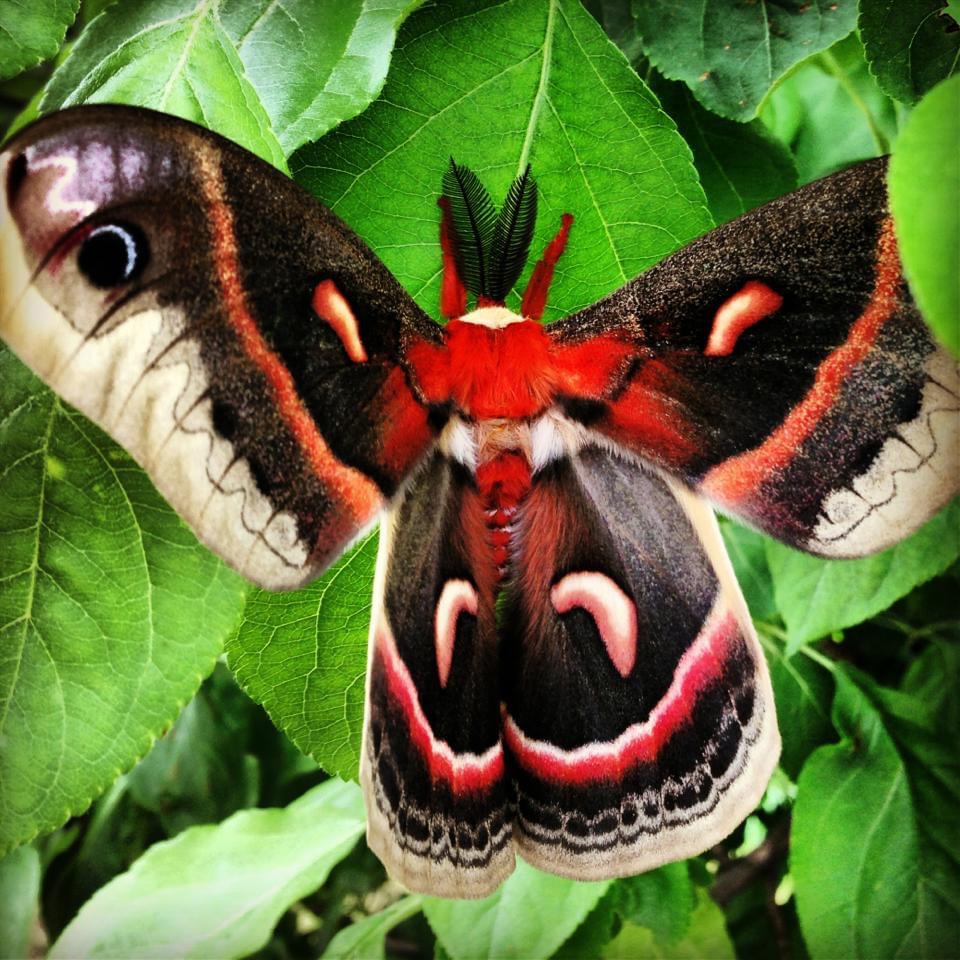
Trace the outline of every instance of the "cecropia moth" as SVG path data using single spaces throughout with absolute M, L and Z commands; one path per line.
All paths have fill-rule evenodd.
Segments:
M 887 206 L 884 160 L 867 162 L 800 189 L 700 238 L 594 305 L 546 327 L 539 323 L 552 270 L 571 229 L 569 216 L 533 273 L 519 316 L 502 305 L 522 268 L 533 229 L 537 194 L 528 172 L 518 179 L 499 215 L 470 171 L 451 165 L 441 202 L 444 327 L 427 317 L 374 255 L 339 219 L 285 177 L 237 146 L 191 124 L 143 109 L 86 106 L 45 118 L 16 136 L 0 159 L 0 335 L 45 381 L 126 447 L 203 541 L 249 579 L 269 589 L 295 589 L 321 572 L 383 512 L 371 631 L 362 769 L 371 845 L 397 879 L 413 889 L 450 896 L 484 896 L 512 871 L 517 851 L 538 867 L 578 879 L 627 875 L 703 851 L 727 835 L 755 806 L 778 759 L 779 739 L 767 668 L 708 501 L 788 544 L 827 557 L 859 556 L 901 540 L 951 497 L 958 486 L 958 367 L 932 339 L 905 286 Z

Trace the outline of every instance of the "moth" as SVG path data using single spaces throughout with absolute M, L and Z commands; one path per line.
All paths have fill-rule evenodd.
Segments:
M 528 172 L 518 179 L 499 214 L 475 177 L 455 164 L 447 173 L 441 213 L 444 327 L 425 314 L 355 233 L 295 184 L 234 144 L 187 122 L 141 109 L 100 106 L 71 109 L 38 121 L 7 144 L 0 160 L 0 335 L 41 378 L 124 445 L 201 540 L 249 579 L 268 589 L 294 589 L 316 577 L 368 526 L 382 516 L 370 640 L 361 778 L 369 812 L 368 841 L 394 876 L 412 889 L 462 898 L 487 895 L 512 871 L 516 853 L 545 870 L 580 879 L 628 875 L 704 851 L 732 831 L 757 804 L 779 756 L 779 738 L 768 670 L 709 503 L 788 544 L 828 558 L 861 556 L 901 540 L 957 492 L 958 365 L 931 337 L 905 285 L 887 206 L 884 159 L 867 162 L 800 189 L 707 234 L 592 306 L 547 326 L 540 324 L 551 273 L 571 229 L 568 217 L 535 270 L 519 315 L 503 306 L 531 244 L 536 194 Z

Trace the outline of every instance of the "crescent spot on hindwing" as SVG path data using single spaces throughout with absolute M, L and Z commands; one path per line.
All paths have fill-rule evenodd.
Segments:
M 187 122 L 143 110 L 106 106 L 75 109 L 40 121 L 10 143 L 0 159 L 0 271 L 0 333 L 18 355 L 53 387 L 129 450 L 200 538 L 250 579 L 269 588 L 292 588 L 316 576 L 374 518 L 410 468 L 432 444 L 434 431 L 402 361 L 410 342 L 437 340 L 440 329 L 424 315 L 367 247 L 336 217 L 280 173 L 229 142 Z

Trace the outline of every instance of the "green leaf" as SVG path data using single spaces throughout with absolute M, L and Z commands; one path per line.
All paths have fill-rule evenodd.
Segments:
M 779 643 L 761 633 L 761 639 L 770 672 L 782 742 L 781 767 L 795 781 L 807 757 L 816 747 L 831 740 L 833 732 L 830 716 L 830 708 L 833 686 L 829 672 L 799 651 L 790 657 Z
M 891 956 L 953 956 L 960 931 L 960 899 L 956 886 L 944 888 L 921 856 L 917 807 L 912 796 L 906 768 L 878 710 L 850 675 L 842 670 L 837 672 L 837 694 L 832 715 L 844 739 L 840 744 L 819 748 L 808 760 L 799 779 L 792 827 L 790 869 L 794 879 L 797 907 L 806 943 L 813 956 L 875 957 Z
M 262 101 L 281 146 L 287 154 L 308 141 L 315 140 L 337 124 L 362 112 L 379 93 L 385 81 L 398 26 L 424 0 L 379 0 L 374 5 L 363 0 L 287 0 L 283 3 L 245 0 L 224 0 L 219 11 L 222 24 L 235 44 L 247 77 Z
M 612 885 L 572 934 L 551 957 L 551 960 L 581 960 L 585 957 L 598 957 L 602 949 L 622 926 L 620 906 L 621 893 L 616 889 L 621 881 L 614 881 Z
M 728 221 L 797 187 L 797 171 L 791 154 L 781 142 L 772 136 L 762 122 L 739 123 L 716 115 L 700 105 L 687 87 L 680 83 L 662 80 L 652 85 L 663 107 L 677 123 L 679 131 L 691 148 L 711 213 L 718 224 Z
M 960 76 L 955 76 L 939 85 L 926 96 L 909 118 L 890 163 L 889 181 L 890 203 L 904 268 L 917 302 L 937 336 L 956 353 L 960 354 L 960 284 L 957 279 L 957 266 L 960 261 L 960 164 L 957 159 L 957 147 L 960 142 Z
M 335 935 L 322 955 L 323 960 L 384 960 L 385 954 L 384 938 L 395 926 L 419 912 L 422 908 L 423 897 L 418 895 L 407 895 L 384 909 L 350 924 Z
M 769 620 L 776 616 L 777 612 L 772 578 L 767 560 L 767 537 L 736 522 L 723 520 L 720 526 L 723 537 L 740 586 L 754 620 Z
M 234 627 L 242 602 L 243 584 L 204 548 L 165 505 L 140 469 L 98 429 L 59 401 L 6 350 L 0 351 L 0 621 L 0 851 L 25 841 L 79 813 L 124 770 L 145 753 L 212 669 L 227 633 Z
M 173 835 L 188 826 L 220 820 L 239 809 L 256 803 L 255 781 L 251 783 L 248 759 L 245 752 L 247 725 L 252 704 L 236 686 L 226 669 L 219 664 L 217 669 L 182 712 L 174 725 L 127 777 L 127 788 L 139 806 L 158 815 L 168 835 Z
M 85 30 L 65 63 L 52 78 L 41 104 L 42 113 L 79 102 L 121 102 L 147 106 L 197 121 L 242 144 L 284 170 L 286 153 L 362 111 L 382 89 L 398 24 L 421 0 L 384 0 L 374 5 L 358 0 L 319 3 L 314 0 L 289 0 L 282 4 L 265 0 L 151 0 L 110 7 Z
M 81 9 L 81 21 L 84 25 L 88 24 L 106 8 L 117 0 L 82 0 Z
M 217 826 L 192 827 L 171 840 L 154 845 L 125 873 L 102 888 L 83 908 L 50 950 L 50 957 L 125 957 L 145 955 L 179 957 L 235 957 L 248 955 L 265 945 L 279 917 L 291 904 L 322 885 L 333 866 L 347 855 L 363 832 L 365 820 L 359 787 L 334 780 L 321 784 L 284 809 L 243 810 Z
M 856 25 L 856 5 L 850 0 L 814 0 L 804 4 L 730 3 L 725 0 L 702 0 L 698 3 L 678 3 L 673 0 L 646 0 L 633 6 L 643 40 L 644 48 L 651 62 L 667 78 L 684 81 L 707 110 L 741 122 L 753 118 L 772 85 L 793 65 L 824 49 L 851 32 Z
M 476 3 L 458 0 L 414 14 L 402 28 L 384 94 L 363 115 L 290 158 L 295 176 L 362 234 L 428 312 L 437 314 L 440 280 L 437 197 L 450 154 L 474 170 L 497 202 L 505 196 L 512 180 L 530 163 L 539 188 L 539 217 L 532 247 L 535 259 L 558 228 L 563 211 L 575 216 L 570 242 L 557 267 L 547 314 L 551 319 L 598 300 L 712 224 L 686 146 L 643 83 L 578 2 L 558 0 L 535 5 L 519 0 Z M 519 306 L 516 294 L 507 302 Z
M 441 945 L 454 960 L 478 960 L 482 958 L 547 958 L 556 951 L 588 915 L 609 887 L 611 881 L 579 882 L 543 873 L 518 858 L 516 870 L 496 892 L 483 900 L 459 901 L 429 897 L 424 899 L 424 912 Z
M 53 864 L 43 886 L 42 914 L 44 927 L 50 940 L 55 939 L 81 908 L 99 888 L 129 868 L 157 837 L 157 825 L 154 816 L 134 802 L 127 787 L 127 775 L 117 778 L 103 796 L 99 797 L 81 819 L 73 820 L 63 833 L 73 828 L 80 840 L 63 851 L 50 853 L 45 845 L 44 858 Z
M 947 14 L 945 0 L 859 0 L 859 30 L 869 65 L 881 88 L 892 98 L 911 105 L 940 81 L 956 72 L 960 61 L 960 33 L 957 22 Z
M 29 948 L 31 929 L 37 914 L 41 877 L 41 867 L 39 853 L 32 847 L 28 845 L 16 849 L 0 860 L 0 958 L 20 958 L 30 956 Z
M 270 123 L 270 118 L 248 78 L 233 42 L 222 25 L 214 0 L 155 0 L 132 4 L 117 4 L 107 8 L 82 34 L 70 54 L 51 79 L 40 104 L 41 114 L 78 103 L 112 102 L 146 106 L 204 124 L 285 170 L 285 156 Z
M 679 940 L 667 943 L 660 942 L 651 930 L 631 923 L 626 924 L 618 936 L 606 946 L 601 955 L 606 960 L 683 960 L 701 960 L 706 957 L 712 960 L 733 960 L 735 953 L 725 926 L 723 912 L 710 898 L 704 889 L 697 889 L 697 905 L 690 918 L 689 931 Z
M 954 812 L 960 808 L 960 766 L 956 746 L 960 739 L 960 711 L 955 693 L 960 683 L 960 647 L 955 643 L 933 643 L 913 662 L 898 691 L 882 687 L 861 676 L 858 680 L 876 706 L 883 711 L 885 722 L 907 769 L 913 799 L 916 806 L 921 855 L 926 877 L 923 881 L 944 900 L 952 903 L 955 927 L 960 928 L 960 851 L 957 844 L 957 827 Z
M 0 79 L 9 78 L 54 56 L 62 44 L 68 27 L 74 22 L 79 6 L 79 0 L 47 0 L 25 3 L 20 0 L 0 0 Z
M 612 937 L 614 931 L 623 920 L 648 928 L 659 943 L 668 944 L 677 942 L 685 936 L 690 927 L 692 914 L 696 904 L 696 892 L 690 878 L 687 861 L 669 864 L 641 875 L 613 881 L 607 891 L 572 936 L 553 956 L 555 960 L 575 960 L 587 956 L 597 956 Z
M 953 691 L 960 688 L 960 648 L 955 643 L 933 642 L 921 655 L 912 660 L 902 682 L 902 689 L 913 698 L 915 704 L 923 707 L 923 722 L 932 729 L 939 729 L 960 731 L 960 698 L 953 696 Z M 916 720 L 920 720 L 919 716 L 912 714 Z
M 954 501 L 903 542 L 876 555 L 855 560 L 822 560 L 770 540 L 767 545 L 767 556 L 774 583 L 776 601 L 788 628 L 787 655 L 791 654 L 803 644 L 861 622 L 886 608 L 913 589 L 946 569 L 960 554 L 960 502 Z
M 797 943 L 788 948 L 783 944 L 785 911 L 772 908 L 768 875 L 758 876 L 728 899 L 724 899 L 723 908 L 727 929 L 737 957 L 773 959 L 777 955 L 770 949 L 775 943 L 782 952 L 780 956 L 807 960 L 809 954 L 803 946 L 795 914 L 788 919 Z
M 227 641 L 228 664 L 245 690 L 266 709 L 271 718 L 297 746 L 329 772 L 350 780 L 358 775 L 363 716 L 367 639 L 371 614 L 371 593 L 378 538 L 375 532 L 358 543 L 317 581 L 296 593 L 281 594 L 255 590 L 249 595 L 238 633 Z
M 806 183 L 860 161 L 889 152 L 897 131 L 896 107 L 880 90 L 867 68 L 858 37 L 854 34 L 801 65 L 775 88 L 762 107 L 761 118 L 779 140 L 789 145 L 793 151 L 801 183 Z
M 690 929 L 697 902 L 697 895 L 685 861 L 666 865 L 656 870 L 631 878 L 616 882 L 620 892 L 623 916 L 632 923 L 647 928 L 658 942 L 665 944 L 680 942 Z

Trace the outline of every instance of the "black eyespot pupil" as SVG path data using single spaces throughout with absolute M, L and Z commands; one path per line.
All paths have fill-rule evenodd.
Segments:
M 129 282 L 142 272 L 149 259 L 149 247 L 145 234 L 137 225 L 115 223 L 96 227 L 82 242 L 77 259 L 78 268 L 91 284 L 104 289 Z
M 28 171 L 28 162 L 25 154 L 21 153 L 16 156 L 10 163 L 8 170 L 7 181 L 7 200 L 9 207 L 13 206 L 20 189 L 26 178 Z

